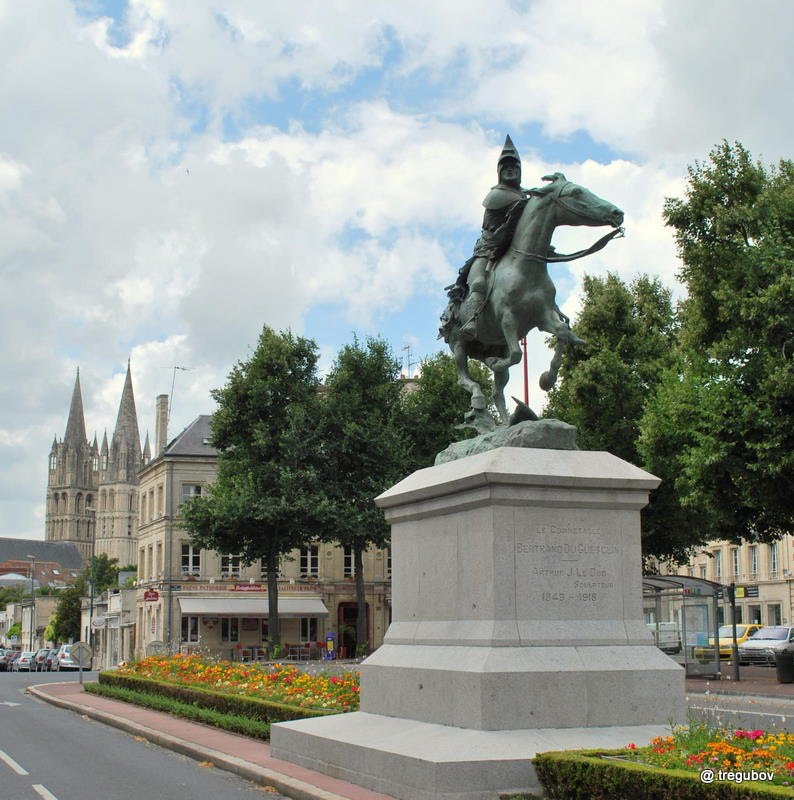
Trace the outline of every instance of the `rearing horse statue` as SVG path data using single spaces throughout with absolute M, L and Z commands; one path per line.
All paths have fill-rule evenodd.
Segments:
M 540 387 L 546 392 L 555 384 L 565 344 L 582 344 L 571 330 L 568 318 L 563 315 L 555 301 L 556 289 L 547 271 L 547 262 L 569 261 L 597 251 L 622 232 L 623 212 L 612 204 L 570 181 L 560 172 L 543 178 L 547 185 L 529 191 L 529 198 L 517 223 L 510 246 L 489 272 L 485 301 L 477 312 L 475 337 L 461 335 L 462 322 L 454 316 L 443 332 L 456 362 L 459 383 L 471 396 L 471 409 L 466 416 L 467 422 L 480 430 L 488 428 L 487 402 L 478 383 L 472 379 L 468 369 L 468 358 L 480 360 L 492 370 L 494 379 L 494 402 L 503 424 L 510 424 L 504 396 L 510 367 L 521 361 L 520 341 L 533 328 L 552 334 L 557 340 L 549 369 L 540 378 Z M 587 249 L 567 256 L 556 254 L 550 244 L 556 227 L 563 225 L 596 227 L 608 225 L 616 229 Z

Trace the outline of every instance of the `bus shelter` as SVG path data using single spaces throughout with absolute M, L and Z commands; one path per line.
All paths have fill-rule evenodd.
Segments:
M 716 676 L 721 672 L 718 641 L 719 615 L 718 610 L 720 601 L 727 595 L 727 587 L 714 582 L 689 576 L 669 575 L 643 576 L 643 609 L 646 622 L 654 637 L 655 644 L 684 667 L 688 676 Z

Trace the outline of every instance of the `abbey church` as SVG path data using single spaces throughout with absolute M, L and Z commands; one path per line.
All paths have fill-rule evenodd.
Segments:
M 105 431 L 100 448 L 95 435 L 92 443 L 87 439 L 79 374 L 78 370 L 71 401 L 65 434 L 60 442 L 56 435 L 50 452 L 46 507 L 45 540 L 53 542 L 67 542 L 76 545 L 86 564 L 92 555 L 105 555 L 118 560 L 118 567 L 137 563 L 138 472 L 151 456 L 148 435 L 142 451 L 129 363 L 115 426 L 110 444 Z

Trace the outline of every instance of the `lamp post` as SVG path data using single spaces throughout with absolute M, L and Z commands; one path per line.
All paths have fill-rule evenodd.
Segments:
M 33 641 L 35 621 L 35 600 L 34 581 L 35 555 L 27 554 L 26 558 L 29 558 L 31 562 L 30 567 L 30 581 L 31 603 L 30 631 L 29 638 L 29 651 L 33 651 Z

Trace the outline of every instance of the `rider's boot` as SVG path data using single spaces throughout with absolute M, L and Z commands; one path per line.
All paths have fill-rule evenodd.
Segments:
M 465 338 L 474 338 L 476 335 L 476 327 L 477 319 L 485 298 L 484 292 L 471 290 L 460 308 L 460 318 L 464 321 L 459 333 Z

